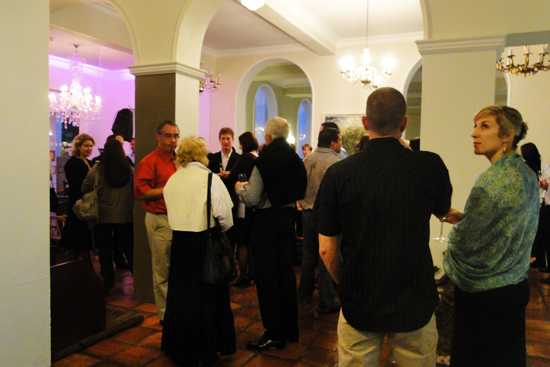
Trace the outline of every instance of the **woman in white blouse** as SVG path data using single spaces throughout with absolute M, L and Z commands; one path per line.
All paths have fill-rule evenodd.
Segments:
M 229 296 L 228 286 L 213 286 L 202 283 L 202 276 L 207 224 L 206 203 L 207 199 L 208 169 L 207 149 L 204 139 L 197 137 L 187 137 L 182 139 L 176 154 L 178 169 L 171 177 L 164 187 L 163 194 L 167 209 L 168 220 L 173 233 L 170 264 L 167 301 L 162 340 L 162 350 L 181 366 L 199 366 L 204 367 L 214 365 L 218 357 L 217 353 L 226 355 L 235 353 L 235 331 Z M 218 175 L 213 175 L 211 190 L 212 211 L 210 220 L 211 226 L 215 225 L 214 217 L 220 224 L 223 231 L 227 231 L 233 224 L 231 209 L 233 205 L 227 189 Z

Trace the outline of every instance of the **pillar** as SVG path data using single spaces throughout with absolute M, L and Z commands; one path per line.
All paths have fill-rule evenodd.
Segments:
M 163 120 L 175 121 L 178 125 L 181 136 L 195 135 L 199 133 L 198 113 L 199 109 L 199 86 L 198 79 L 204 77 L 204 71 L 178 63 L 160 63 L 162 64 L 132 66 L 131 71 L 135 76 L 135 113 L 136 163 L 156 147 L 155 132 L 156 126 Z M 151 257 L 144 224 L 144 210 L 137 204 L 134 210 L 134 285 L 136 297 L 145 302 L 154 303 L 152 288 Z
M 494 103 L 495 97 L 496 60 L 497 50 L 504 45 L 504 38 L 482 38 L 476 39 L 417 41 L 422 58 L 422 105 L 421 128 L 421 149 L 438 153 L 447 166 L 453 187 L 452 207 L 463 210 L 468 195 L 477 177 L 490 166 L 486 157 L 474 155 L 471 135 L 474 115 L 482 108 Z M 441 267 L 442 259 L 442 247 L 438 242 L 432 240 L 430 244 L 435 265 Z M 431 237 L 439 236 L 440 222 L 433 217 L 431 224 Z M 447 236 L 452 225 L 444 224 L 444 232 Z

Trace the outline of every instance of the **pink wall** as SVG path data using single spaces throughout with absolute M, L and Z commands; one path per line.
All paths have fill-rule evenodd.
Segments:
M 117 111 L 123 108 L 135 109 L 134 101 L 135 87 L 134 76 L 129 73 L 128 70 L 110 70 L 88 65 L 84 65 L 84 71 L 81 77 L 80 83 L 84 86 L 89 86 L 92 90 L 92 94 L 101 96 L 103 106 L 101 112 L 92 120 L 81 120 L 80 132 L 84 132 L 89 134 L 94 137 L 96 144 L 92 157 L 98 154 L 97 148 L 102 147 L 107 137 L 112 134 L 111 129 Z M 50 56 L 49 71 L 49 89 L 59 89 L 62 84 L 70 84 L 71 76 L 69 68 L 69 60 L 57 57 Z M 129 145 L 126 143 L 125 149 L 129 152 Z

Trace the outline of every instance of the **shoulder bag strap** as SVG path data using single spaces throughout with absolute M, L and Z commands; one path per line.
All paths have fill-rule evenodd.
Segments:
M 210 228 L 211 208 L 211 192 L 212 176 L 212 172 L 209 172 L 208 176 L 207 193 L 207 208 L 206 212 L 207 220 L 207 230 L 211 229 Z

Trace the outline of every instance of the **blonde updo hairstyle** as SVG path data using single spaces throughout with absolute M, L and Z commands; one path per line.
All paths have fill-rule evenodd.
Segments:
M 193 136 L 189 136 L 181 139 L 179 146 L 176 152 L 176 160 L 179 165 L 183 167 L 192 162 L 197 162 L 201 163 L 206 166 L 208 166 L 208 150 L 204 139 L 200 137 Z
M 82 145 L 87 141 L 91 141 L 94 146 L 95 142 L 91 135 L 84 133 L 78 135 L 74 138 L 72 143 L 73 147 L 72 152 L 72 156 L 77 157 L 81 156 L 80 155 L 80 150 Z
M 516 149 L 518 144 L 526 135 L 528 128 L 527 124 L 523 120 L 521 113 L 517 110 L 511 107 L 505 106 L 492 105 L 484 108 L 475 115 L 474 121 L 487 116 L 493 116 L 499 127 L 499 137 L 509 136 L 513 136 L 512 145 L 512 149 Z

